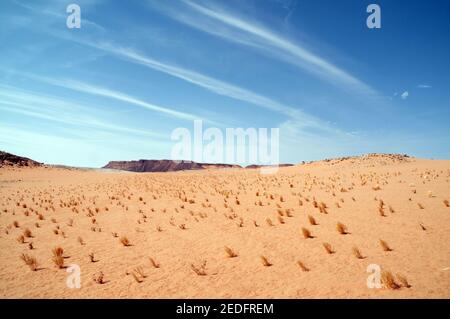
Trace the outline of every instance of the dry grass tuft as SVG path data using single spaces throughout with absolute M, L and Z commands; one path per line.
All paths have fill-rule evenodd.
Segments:
M 338 221 L 336 228 L 339 233 L 345 235 L 345 234 L 349 234 L 347 230 L 347 227 L 343 224 L 339 222 Z
M 238 255 L 234 250 L 229 247 L 225 246 L 225 251 L 228 256 L 228 257 L 233 258 L 238 256 Z
M 385 286 L 386 288 L 391 289 L 393 290 L 398 289 L 401 287 L 395 280 L 394 276 L 388 271 L 382 271 L 381 277 L 381 281 Z
M 357 247 L 356 246 L 352 248 L 353 253 L 355 257 L 359 259 L 363 259 L 365 258 Z
M 268 267 L 272 266 L 272 262 L 271 264 L 268 259 L 264 256 L 260 256 L 262 264 L 266 267 Z
M 149 257 L 149 260 L 153 267 L 156 268 L 160 268 L 160 264 L 157 262 L 151 257 Z
M 59 247 L 55 247 L 52 251 L 53 256 L 58 256 L 62 257 L 64 252 L 63 248 L 58 246 Z
M 323 243 L 323 246 L 327 253 L 330 254 L 334 254 L 335 252 L 332 248 L 332 246 L 328 243 Z
M 143 267 L 136 267 L 131 273 L 133 277 L 137 283 L 142 283 L 145 278 L 147 277 L 144 272 L 142 268 Z
M 21 235 L 17 237 L 17 241 L 22 244 L 25 243 L 25 237 L 22 235 Z
M 303 227 L 301 228 L 302 232 L 302 233 L 305 239 L 314 238 L 311 234 L 311 232 L 307 229 Z
M 61 247 L 57 247 L 52 250 L 53 257 L 52 260 L 56 266 L 60 269 L 64 268 L 64 263 L 63 252 L 64 252 L 62 248 Z
M 297 263 L 302 270 L 302 271 L 306 272 L 310 271 L 310 269 L 306 267 L 302 261 L 297 261 Z
M 318 225 L 318 224 L 314 217 L 310 215 L 308 215 L 308 219 L 310 224 L 313 225 Z
M 401 285 L 406 288 L 411 288 L 411 286 L 408 281 L 407 278 L 400 274 L 396 274 L 398 275 L 396 276 Z
M 36 258 L 28 255 L 29 254 L 22 254 L 20 257 L 25 263 L 32 271 L 37 271 L 38 264 Z
M 380 239 L 379 241 L 381 246 L 383 250 L 389 252 L 387 251 L 392 251 L 392 250 L 389 246 L 385 241 Z
M 93 252 L 88 255 L 91 262 L 94 263 L 98 261 L 98 260 L 95 259 L 95 256 Z
M 24 231 L 23 235 L 28 238 L 32 238 L 33 237 L 32 233 L 30 229 L 26 228 Z
M 102 284 L 106 283 L 104 279 L 104 274 L 103 272 L 99 272 L 99 273 L 93 275 L 93 281 L 98 284 Z
M 122 236 L 120 239 L 120 241 L 122 244 L 122 245 L 126 247 L 131 246 L 131 244 L 129 240 L 126 236 Z
M 191 264 L 191 268 L 197 275 L 201 276 L 205 276 L 207 275 L 206 268 L 206 260 L 205 260 L 198 266 Z

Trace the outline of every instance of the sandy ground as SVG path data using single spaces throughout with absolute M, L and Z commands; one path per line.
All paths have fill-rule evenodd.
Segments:
M 412 159 L 406 162 L 382 158 L 367 158 L 313 163 L 282 168 L 274 175 L 260 175 L 257 169 L 241 169 L 139 174 L 131 173 L 72 170 L 52 168 L 0 168 L 0 294 L 1 298 L 112 298 L 214 298 L 450 298 L 450 208 L 443 202 L 450 199 L 450 161 Z M 385 280 L 381 289 L 367 287 L 367 266 L 375 264 L 393 275 L 398 289 L 388 289 Z M 81 289 L 67 288 L 67 265 L 78 264 L 81 270 Z M 52 259 L 52 249 L 62 247 L 64 266 L 58 268 Z M 20 257 L 23 253 L 37 259 L 38 267 L 36 271 L 31 270 Z M 337 229 L 337 223 L 345 224 L 348 234 L 341 234 Z M 384 252 L 379 239 L 385 241 L 392 250 Z M 238 256 L 230 258 L 224 247 L 230 247 Z M 313 238 L 304 238 L 302 227 L 309 230 Z M 322 243 L 329 243 L 334 253 L 328 254 Z M 353 251 L 354 246 L 359 249 L 363 258 L 357 258 Z M 120 240 L 125 235 L 131 246 L 124 246 Z M 103 283 L 95 282 L 101 271 L 104 275 Z M 406 288 L 399 275 L 407 279 L 410 287 Z M 261 256 L 265 257 L 272 266 L 264 266 Z M 311 225 L 308 214 L 316 220 L 317 225 Z M 301 270 L 299 260 L 309 271 Z M 151 257 L 160 268 L 152 266 Z

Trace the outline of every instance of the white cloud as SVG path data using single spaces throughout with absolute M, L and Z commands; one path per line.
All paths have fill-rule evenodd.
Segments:
M 401 95 L 401 99 L 405 100 L 406 99 L 409 97 L 409 92 L 407 91 L 403 92 Z
M 235 42 L 261 50 L 270 54 L 276 58 L 287 62 L 303 69 L 335 85 L 348 90 L 352 90 L 359 94 L 366 94 L 374 96 L 378 96 L 378 92 L 365 83 L 354 76 L 318 55 L 263 26 L 255 23 L 251 23 L 245 20 L 226 12 L 219 8 L 214 8 L 206 7 L 188 0 L 182 0 L 191 10 L 194 14 L 186 14 L 186 10 L 175 10 L 172 8 L 166 8 L 165 13 L 175 20 L 189 25 L 200 30 L 223 38 L 229 41 Z
M 433 88 L 432 87 L 431 85 L 424 84 L 420 84 L 416 87 L 423 89 Z

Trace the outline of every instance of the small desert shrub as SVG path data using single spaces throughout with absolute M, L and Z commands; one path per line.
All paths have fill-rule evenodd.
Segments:
M 63 248 L 58 246 L 59 247 L 55 247 L 52 251 L 53 256 L 58 256 L 62 257 L 64 252 Z
M 385 217 L 386 217 L 383 207 L 379 207 L 378 211 L 379 211 L 380 216 Z
M 450 207 L 450 204 L 448 200 L 443 200 L 443 202 L 446 207 Z
M 406 288 L 410 288 L 411 286 L 407 280 L 407 278 L 399 274 L 396 275 L 398 276 L 396 276 L 398 280 L 401 284 L 402 286 Z
M 285 224 L 285 223 L 284 219 L 280 216 L 278 216 L 278 221 L 279 219 L 280 224 Z
M 419 208 L 420 209 L 424 209 L 424 207 L 421 203 L 417 203 L 417 204 Z
M 78 237 L 77 240 L 80 244 L 80 245 L 84 245 L 85 244 L 82 238 L 80 237 Z
M 392 250 L 389 246 L 385 241 L 380 239 L 379 241 L 381 246 L 384 251 L 392 251 Z
M 20 258 L 24 261 L 27 266 L 29 266 L 32 271 L 36 271 L 37 269 L 38 264 L 36 258 L 28 255 L 29 254 L 22 254 Z
M 150 257 L 149 256 L 149 260 L 153 267 L 156 268 L 160 268 L 160 264 L 152 258 Z
M 226 246 L 225 249 L 226 254 L 227 252 L 228 257 L 233 258 L 238 256 L 236 252 L 232 249 L 231 248 Z
M 64 258 L 61 256 L 53 256 L 52 261 L 54 262 L 55 266 L 56 266 L 61 269 L 62 268 L 64 268 Z
M 303 227 L 301 228 L 302 232 L 302 233 L 305 239 L 312 238 L 313 238 L 313 235 L 312 237 L 311 232 L 307 229 Z
M 34 237 L 32 235 L 32 231 L 31 233 L 30 229 L 26 228 L 24 231 L 23 235 L 28 238 Z
M 205 276 L 207 275 L 206 268 L 206 260 L 204 260 L 200 266 L 197 266 L 193 264 L 191 264 L 191 268 L 197 275 L 201 276 Z
M 104 278 L 104 274 L 103 272 L 99 272 L 99 273 L 93 275 L 93 281 L 99 284 L 104 284 L 105 282 Z
M 318 206 L 320 213 L 328 214 L 327 209 L 328 208 L 326 204 L 324 202 L 320 202 L 320 204 Z
M 268 267 L 272 266 L 272 262 L 271 264 L 268 259 L 264 256 L 260 256 L 262 264 L 266 267 Z
M 332 254 L 336 252 L 332 249 L 332 246 L 328 243 L 323 243 L 323 246 L 324 248 L 328 254 Z
M 343 224 L 339 222 L 338 222 L 336 227 L 337 231 L 341 234 L 348 234 L 347 227 Z
M 421 223 L 419 223 L 420 226 L 423 231 L 426 231 L 426 227 Z
M 267 217 L 266 222 L 269 226 L 274 226 L 274 225 L 271 219 L 269 217 L 268 219 Z
M 308 215 L 308 219 L 310 224 L 313 225 L 318 225 L 314 217 L 310 215 Z
M 17 228 L 19 227 L 19 225 L 18 221 L 14 221 L 13 224 L 14 227 Z
M 122 236 L 120 239 L 120 242 L 124 245 L 122 246 L 126 246 L 126 247 L 131 245 L 129 240 L 126 236 Z
M 360 259 L 364 259 L 364 258 L 362 254 L 359 249 L 356 246 L 352 248 L 353 253 L 356 258 Z
M 309 268 L 306 267 L 302 261 L 298 261 L 297 263 L 302 270 L 302 271 L 307 272 L 309 271 Z
M 93 263 L 97 261 L 96 259 L 95 261 L 95 256 L 93 252 L 88 255 L 91 262 Z
M 25 237 L 22 235 L 21 235 L 17 237 L 17 241 L 22 244 L 25 243 Z
M 140 283 L 144 281 L 142 280 L 145 279 L 147 277 L 144 272 L 142 268 L 143 267 L 136 267 L 131 273 L 136 282 Z
M 395 290 L 400 288 L 400 286 L 395 280 L 394 276 L 388 271 L 382 271 L 381 277 L 381 281 L 385 286 L 386 288 Z

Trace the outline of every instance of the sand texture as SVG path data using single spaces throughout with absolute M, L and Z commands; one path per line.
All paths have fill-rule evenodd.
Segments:
M 41 167 L 0 167 L 0 297 L 6 298 L 248 298 L 450 298 L 450 161 L 408 159 L 374 156 L 317 162 L 280 168 L 277 174 L 261 175 L 258 169 L 218 169 L 161 173 L 138 173 Z M 369 264 L 379 265 L 383 271 L 383 288 L 370 290 L 366 284 Z M 78 264 L 81 270 L 81 289 L 71 289 L 66 286 L 67 265 Z M 22 260 L 22 254 L 37 260 L 35 271 Z M 389 282 L 386 271 L 392 274 L 394 282 Z

